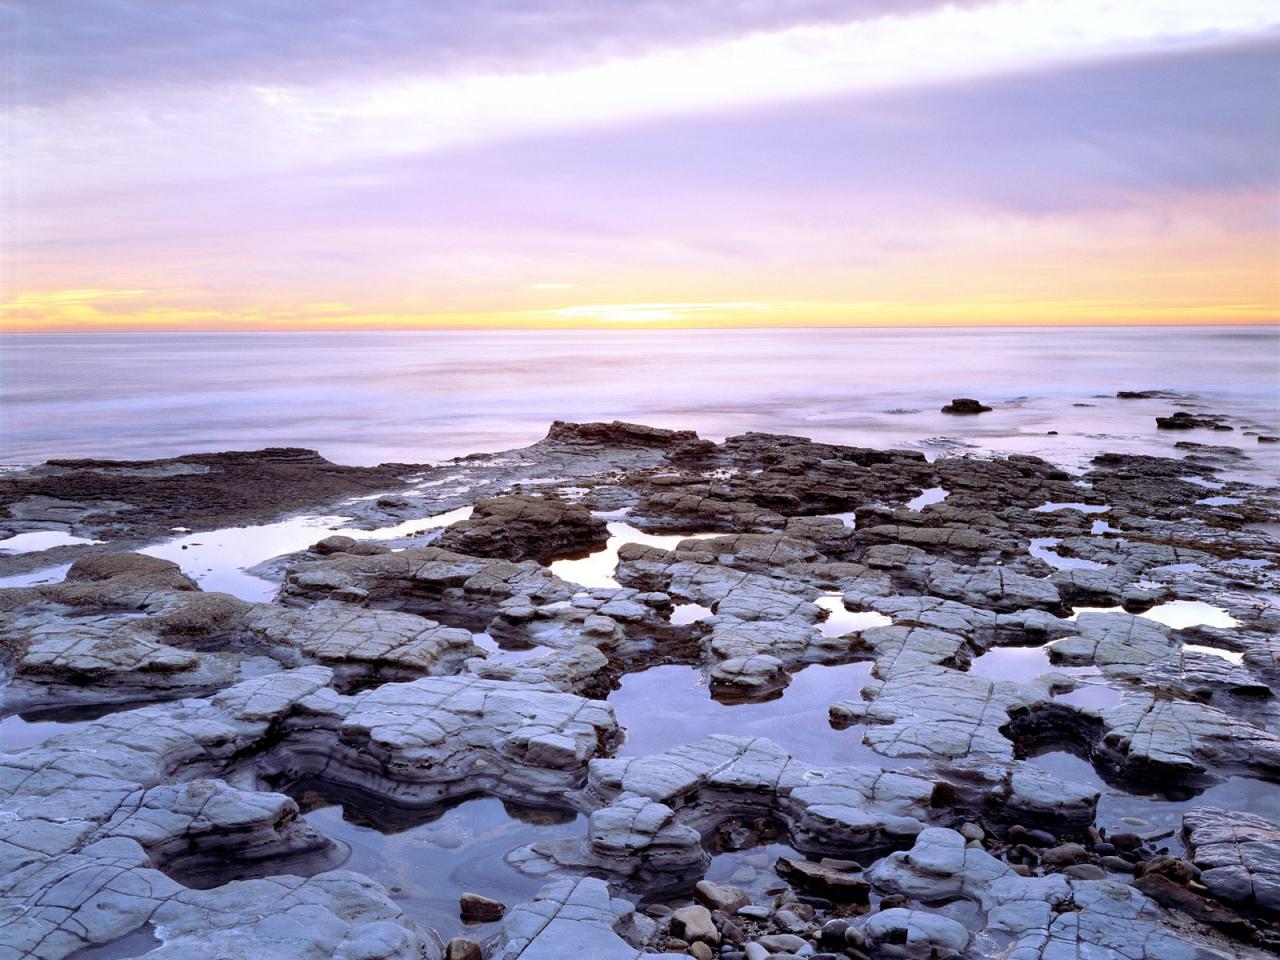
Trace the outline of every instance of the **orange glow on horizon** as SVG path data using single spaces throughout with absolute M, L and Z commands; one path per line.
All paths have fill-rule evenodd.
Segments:
M 1154 229 L 1152 215 L 1142 210 L 1044 218 L 961 217 L 927 225 L 928 242 L 900 252 L 862 244 L 856 234 L 775 230 L 759 259 L 640 257 L 626 260 L 625 249 L 578 260 L 551 250 L 508 267 L 496 253 L 479 281 L 459 281 L 448 260 L 434 274 L 406 266 L 376 282 L 377 294 L 309 273 L 289 289 L 256 289 L 242 278 L 216 290 L 200 282 L 201 270 L 158 282 L 156 264 L 123 261 L 98 266 L 72 260 L 51 266 L 43 283 L 0 302 L 0 332 L 178 331 L 396 329 L 610 329 L 885 326 L 987 326 L 1266 324 L 1280 323 L 1280 267 L 1270 226 L 1259 222 L 1271 200 L 1259 191 L 1182 199 L 1171 229 Z M 67 284 L 67 277 L 110 278 L 110 282 Z
M 539 330 L 678 329 L 1021 326 L 1263 325 L 1280 323 L 1275 305 L 1261 303 L 1203 305 L 1136 305 L 1106 301 L 1067 301 L 1049 302 L 921 303 L 865 302 L 861 303 L 815 302 L 761 304 L 749 310 L 711 305 L 685 315 L 668 315 L 667 304 L 600 305 L 602 316 L 616 308 L 623 316 L 616 320 L 561 317 L 558 311 L 468 314 L 254 311 L 185 310 L 153 307 L 104 316 L 90 310 L 52 318 L 25 318 L 5 310 L 0 315 L 0 333 L 312 331 L 329 330 Z M 653 319 L 639 319 L 639 314 L 652 307 Z

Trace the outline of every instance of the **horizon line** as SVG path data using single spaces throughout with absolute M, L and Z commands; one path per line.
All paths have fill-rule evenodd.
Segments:
M 613 332 L 704 330 L 731 331 L 768 330 L 845 330 L 1032 329 L 1197 327 L 1228 328 L 1280 327 L 1280 317 L 1248 320 L 1177 320 L 1125 321 L 1091 320 L 1048 322 L 893 322 L 780 324 L 688 323 L 666 325 L 642 322 L 598 324 L 497 325 L 475 324 L 366 325 L 200 327 L 90 326 L 76 328 L 6 329 L 0 325 L 0 337 L 144 334 L 251 334 L 452 332 L 525 333 L 582 331 Z

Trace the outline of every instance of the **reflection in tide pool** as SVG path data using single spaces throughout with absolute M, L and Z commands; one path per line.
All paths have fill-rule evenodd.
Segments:
M 679 626 L 686 625 L 704 620 L 714 615 L 710 607 L 695 603 L 679 603 L 674 605 L 670 619 L 671 624 Z
M 286 791 L 298 801 L 308 822 L 325 835 L 350 847 L 351 855 L 342 866 L 382 883 L 409 917 L 435 928 L 445 940 L 464 935 L 479 940 L 498 930 L 500 924 L 464 925 L 459 918 L 459 896 L 469 891 L 500 900 L 508 905 L 529 900 L 546 881 L 544 877 L 526 876 L 504 861 L 508 852 L 537 841 L 586 836 L 586 818 L 572 811 L 518 807 L 490 797 L 471 799 L 444 810 L 415 813 L 365 805 L 362 801 L 345 798 L 346 806 L 336 805 L 341 793 L 319 784 L 300 784 Z
M 942 487 L 934 487 L 926 489 L 920 494 L 905 504 L 906 508 L 913 511 L 922 511 L 927 505 L 942 502 L 949 493 Z
M 39 745 L 54 735 L 67 732 L 74 727 L 70 724 L 49 721 L 27 720 L 15 714 L 0 719 L 0 750 L 7 751 L 20 750 Z
M 21 750 L 42 744 L 51 737 L 73 732 L 102 717 L 138 708 L 163 699 L 134 702 L 100 704 L 50 709 L 42 709 L 19 714 L 11 714 L 0 719 L 0 750 Z
M 861 662 L 833 666 L 811 665 L 796 673 L 780 698 L 761 702 L 722 704 L 713 699 L 698 667 L 669 664 L 622 676 L 621 687 L 607 698 L 627 735 L 619 756 L 636 756 L 662 752 L 714 734 L 768 738 L 801 760 L 826 766 L 859 763 L 901 766 L 910 764 L 882 757 L 861 743 L 862 727 L 835 730 L 828 721 L 828 710 L 836 700 L 856 698 L 870 676 L 871 662 Z
M 1027 683 L 1046 673 L 1055 672 L 1075 676 L 1097 675 L 1097 668 L 1091 666 L 1075 667 L 1066 667 L 1051 664 L 1047 646 L 1025 647 L 1007 647 L 992 648 L 974 659 L 966 671 L 970 674 L 993 680 L 1013 681 Z
M 1061 538 L 1048 537 L 1044 538 L 1034 538 L 1030 541 L 1029 552 L 1031 556 L 1042 560 L 1056 569 L 1082 569 L 1099 570 L 1106 569 L 1106 565 L 1098 562 L 1082 558 L 1069 557 L 1061 555 L 1053 549 L 1061 542 Z
M 336 516 L 307 516 L 261 525 L 225 528 L 186 535 L 158 544 L 143 548 L 139 552 L 175 562 L 206 591 L 226 592 L 251 602 L 270 602 L 280 587 L 278 583 L 247 573 L 247 569 L 273 557 L 302 550 L 326 536 L 347 518 Z
M 475 645 L 486 651 L 486 660 L 495 663 L 518 663 L 550 652 L 551 648 L 542 645 L 532 644 L 520 646 L 514 645 L 505 638 L 501 643 L 486 632 L 472 634 Z
M 7 588 L 29 586 L 40 584 L 54 583 L 62 581 L 72 564 L 62 564 L 56 566 L 0 577 L 0 588 Z
M 614 520 L 607 523 L 609 538 L 604 548 L 583 558 L 552 561 L 549 567 L 552 573 L 565 580 L 586 587 L 602 587 L 615 588 L 619 586 L 615 576 L 619 549 L 626 544 L 641 544 L 671 551 L 682 541 L 688 539 L 702 539 L 724 535 L 720 533 L 685 533 L 669 535 L 657 535 L 644 532 L 622 521 Z
M 1243 501 L 1239 498 L 1227 496 L 1213 496 L 1195 501 L 1196 505 L 1217 506 L 1228 506 L 1241 504 Z
M 13 553 L 36 552 L 63 546 L 84 545 L 102 543 L 103 541 L 74 536 L 66 532 L 57 530 L 39 530 L 16 534 L 0 541 L 0 552 Z
M 1140 615 L 1175 629 L 1179 629 L 1201 625 L 1228 629 L 1237 627 L 1240 623 L 1225 610 L 1202 601 L 1174 600 L 1151 608 Z
M 432 516 L 410 520 L 389 527 L 367 530 L 343 527 L 349 517 L 304 515 L 268 524 L 226 528 L 190 534 L 144 548 L 140 552 L 175 562 L 206 591 L 226 592 L 251 602 L 271 602 L 279 588 L 278 583 L 248 572 L 250 568 L 276 557 L 302 550 L 330 535 L 341 534 L 359 540 L 398 540 L 420 533 L 433 532 L 469 516 L 470 506 Z
M 827 594 L 814 601 L 816 605 L 827 611 L 828 616 L 817 624 L 819 631 L 826 637 L 840 636 L 892 624 L 891 618 L 876 611 L 852 611 L 847 609 L 840 594 Z
M 1070 509 L 1088 514 L 1108 512 L 1111 506 L 1105 505 L 1088 504 L 1081 502 L 1047 502 L 1032 509 L 1031 512 L 1053 512 Z
M 1234 664 L 1239 665 L 1243 663 L 1243 652 L 1233 651 L 1215 647 L 1192 644 L 1184 644 L 1182 650 L 1187 653 L 1196 653 L 1215 656 L 1228 661 Z
M 85 948 L 73 954 L 71 960 L 127 960 L 127 958 L 141 957 L 161 945 L 161 941 L 156 937 L 154 925 L 148 924 L 139 930 L 122 938 L 101 945 Z
M 1133 615 L 1153 620 L 1174 629 L 1181 629 L 1202 625 L 1227 629 L 1237 627 L 1240 623 L 1225 610 L 1203 601 L 1176 600 L 1160 604 L 1140 613 Z M 1075 621 L 1083 613 L 1128 613 L 1120 606 L 1105 607 L 1077 606 L 1073 608 L 1069 620 Z
M 1073 706 L 1089 708 L 1100 711 L 1116 705 L 1123 699 L 1123 690 L 1108 685 L 1100 680 L 1092 682 L 1083 682 L 1073 690 L 1054 696 L 1054 702 Z
M 1182 849 L 1179 837 L 1182 816 L 1190 810 L 1207 806 L 1251 812 L 1280 823 L 1280 791 L 1272 784 L 1244 777 L 1233 777 L 1212 786 L 1196 796 L 1158 793 L 1129 793 L 1108 785 L 1098 774 L 1090 762 L 1066 750 L 1048 750 L 1026 759 L 1030 764 L 1049 771 L 1064 780 L 1092 787 L 1100 792 L 1096 824 L 1110 832 L 1137 831 L 1141 833 L 1173 831 L 1173 835 L 1160 841 L 1179 854 Z

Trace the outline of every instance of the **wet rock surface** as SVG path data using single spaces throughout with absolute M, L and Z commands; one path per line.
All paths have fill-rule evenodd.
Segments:
M 238 525 L 330 502 L 340 497 L 393 490 L 403 485 L 415 469 L 412 465 L 388 464 L 370 468 L 337 465 L 308 449 L 273 448 L 256 451 L 197 454 L 154 461 L 53 460 L 28 471 L 0 475 L 0 507 L 6 520 L 0 521 L 7 530 L 54 529 L 105 539 L 144 540 L 167 534 L 175 525 L 197 530 Z
M 0 712 L 21 732 L 22 717 L 51 716 L 52 731 L 0 753 L 0 957 L 62 958 L 98 945 L 155 957 L 534 958 L 1071 956 L 1258 957 L 1280 946 L 1280 830 L 1274 798 L 1280 776 L 1279 544 L 1260 527 L 1280 519 L 1276 489 L 1225 478 L 1235 455 L 1188 443 L 1180 460 L 1101 452 L 1082 476 L 1030 456 L 938 458 L 752 433 L 713 443 L 690 433 L 627 424 L 557 424 L 534 446 L 430 467 L 340 468 L 304 451 L 200 455 L 146 463 L 56 462 L 6 479 L 1 502 L 14 529 L 62 529 L 107 541 L 12 558 L 11 570 L 71 563 L 30 585 L 0 589 Z M 408 908 L 397 883 L 343 870 L 351 850 L 316 826 L 294 798 L 318 788 L 355 799 L 373 822 L 427 822 L 452 805 L 482 798 L 541 810 L 573 832 L 512 846 L 491 869 L 538 879 L 517 898 L 485 885 L 485 874 L 432 878 L 463 936 L 433 932 L 443 919 Z M 187 565 L 128 550 L 180 527 L 234 525 L 318 506 L 348 519 L 260 568 L 279 585 L 273 601 L 203 589 Z M 630 749 L 633 703 L 608 700 L 629 676 L 656 666 L 687 671 L 722 712 L 669 716 L 661 750 Z M 735 709 L 803 729 L 742 736 Z M 582 555 L 611 564 L 590 586 L 573 582 Z M 1197 802 L 1197 795 L 1240 783 L 1236 808 Z M 830 691 L 808 714 L 789 706 L 798 686 Z M 822 763 L 805 757 L 805 723 L 825 743 Z

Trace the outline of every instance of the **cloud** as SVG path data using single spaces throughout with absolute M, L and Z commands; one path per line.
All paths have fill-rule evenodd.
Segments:
M 1001 0 L 981 6 L 929 8 L 912 14 L 815 26 L 803 25 L 657 48 L 632 56 L 522 71 L 384 73 L 372 78 L 335 72 L 330 79 L 293 87 L 246 83 L 88 96 L 54 107 L 15 110 L 11 157 L 24 196 L 46 196 L 110 188 L 140 180 L 160 184 L 358 163 L 478 143 L 678 116 L 703 115 L 851 94 L 942 84 L 970 78 L 1236 41 L 1276 27 L 1280 14 L 1268 0 L 1231 0 L 1208 8 L 1199 0 L 1131 0 L 1119 8 L 1109 0 Z
M 635 18 L 560 38 L 558 30 L 613 4 L 538 4 L 538 22 L 557 39 L 535 50 L 509 19 L 483 20 L 493 5 L 378 4 L 356 24 L 346 4 L 318 3 L 318 29 L 290 30 L 301 8 L 282 5 L 51 2 L 23 5 L 47 30 L 68 26 L 67 45 L 43 41 L 75 83 L 63 89 L 50 66 L 45 90 L 17 112 L 2 189 L 9 192 L 5 232 L 11 290 L 54 291 L 29 314 L 106 323 L 126 309 L 142 323 L 313 323 L 408 324 L 426 317 L 516 316 L 522 322 L 644 324 L 773 320 L 782 304 L 829 300 L 836 320 L 849 306 L 943 291 L 988 303 L 999 285 L 1041 282 L 1059 298 L 1095 276 L 1099 303 L 1158 278 L 1164 286 L 1213 255 L 1194 303 L 1221 304 L 1217 289 L 1258 303 L 1255 261 L 1274 246 L 1274 202 L 1280 120 L 1267 99 L 1280 49 L 1270 7 L 1242 2 L 1009 0 L 961 7 L 861 5 L 852 20 L 842 4 L 640 0 Z M 444 17 L 443 38 L 473 30 L 455 51 L 414 59 L 392 34 L 400 10 L 406 38 Z M 60 303 L 58 290 L 146 290 L 155 310 L 110 297 Z M 38 44 L 27 43 L 27 94 L 35 87 Z M 975 264 L 989 267 L 987 289 L 966 285 Z M 319 51 L 350 51 L 323 68 Z M 180 31 L 208 28 L 210 43 Z
M 756 0 L 359 0 L 80 0 L 14 0 L 0 7 L 0 34 L 7 35 L 14 80 L 13 96 L 23 103 L 43 103 L 159 87 L 196 88 L 238 83 L 270 90 L 331 80 L 337 74 L 352 80 L 382 80 L 389 77 L 560 70 L 606 59 L 640 56 L 659 48 L 707 42 L 745 33 L 895 15 L 942 5 L 946 0 L 792 0 L 762 3 Z

